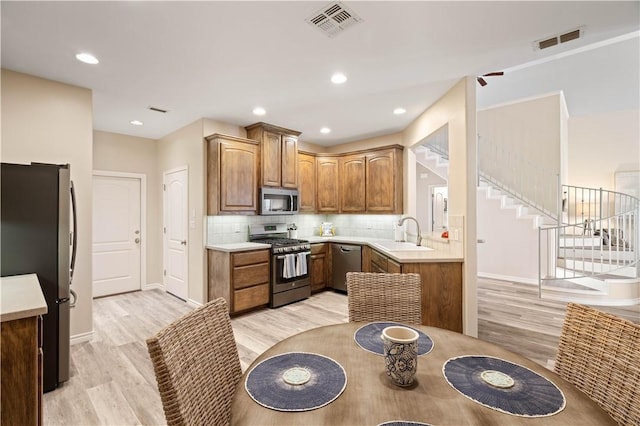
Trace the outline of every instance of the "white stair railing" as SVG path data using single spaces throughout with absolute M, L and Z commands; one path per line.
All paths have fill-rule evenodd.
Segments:
M 539 262 L 540 266 L 539 281 L 540 291 L 544 285 L 554 281 L 587 277 L 593 277 L 601 279 L 623 277 L 631 278 L 640 276 L 638 270 L 640 253 L 637 249 L 639 238 L 639 229 L 637 221 L 640 216 L 640 200 L 630 195 L 606 190 L 562 185 L 562 223 L 555 226 L 543 226 L 539 228 Z

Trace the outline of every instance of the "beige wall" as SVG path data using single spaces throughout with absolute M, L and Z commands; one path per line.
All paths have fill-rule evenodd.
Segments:
M 207 301 L 207 287 L 206 222 L 206 152 L 203 138 L 209 134 L 218 133 L 243 137 L 247 135 L 244 129 L 230 124 L 208 119 L 200 119 L 158 140 L 158 171 L 162 179 L 163 174 L 170 170 L 184 166 L 188 167 L 188 210 L 190 218 L 195 217 L 194 227 L 189 226 L 188 245 L 189 266 L 188 271 L 188 297 L 190 302 L 201 304 Z M 159 196 L 162 201 L 162 189 L 158 188 Z
M 162 184 L 162 176 L 158 171 L 157 156 L 157 140 L 100 131 L 93 131 L 93 170 L 98 171 L 119 172 L 141 174 L 146 177 L 146 229 L 142 230 L 145 242 L 146 260 L 146 280 L 142 282 L 143 288 L 149 284 L 162 284 L 162 266 L 163 262 L 162 245 L 162 201 L 158 189 Z
M 320 153 L 342 153 L 354 151 L 363 150 L 392 145 L 403 145 L 402 137 L 402 133 L 395 133 L 393 134 L 387 135 L 364 139 L 343 144 L 326 147 L 321 147 Z
M 92 226 L 92 94 L 90 90 L 39 78 L 3 69 L 1 84 L 2 139 L 1 158 L 3 162 L 27 163 L 34 162 L 59 163 L 69 163 L 77 196 L 78 232 L 77 266 L 72 287 L 78 295 L 76 306 L 71 312 L 71 335 L 77 337 L 90 334 L 93 330 L 92 315 L 92 263 L 91 258 Z
M 552 212 L 556 212 L 558 196 L 557 192 L 558 178 L 566 164 L 562 164 L 566 157 L 566 126 L 567 116 L 563 93 L 555 93 L 523 100 L 478 111 L 479 157 L 479 169 L 531 200 Z
M 453 88 L 424 112 L 402 132 L 403 145 L 407 148 L 415 147 L 431 134 L 448 124 L 449 140 L 449 214 L 450 236 L 458 228 L 462 230 L 463 276 L 463 333 L 477 337 L 477 272 L 476 189 L 476 117 L 475 78 L 467 77 L 458 82 Z M 404 186 L 405 214 L 416 216 L 416 168 L 415 153 L 410 149 L 405 149 L 405 173 Z M 450 241 L 450 244 L 459 244 L 459 242 Z
M 569 122 L 569 176 L 568 181 L 570 185 L 611 190 L 615 190 L 615 172 L 640 170 L 640 127 L 639 123 L 640 111 L 636 109 L 592 116 L 570 117 Z

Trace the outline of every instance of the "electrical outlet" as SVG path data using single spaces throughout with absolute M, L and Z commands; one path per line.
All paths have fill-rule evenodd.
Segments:
M 454 229 L 454 233 L 453 238 L 455 241 L 459 241 L 459 229 Z
M 241 231 L 241 229 L 240 224 L 234 224 L 234 232 L 236 233 L 240 233 Z

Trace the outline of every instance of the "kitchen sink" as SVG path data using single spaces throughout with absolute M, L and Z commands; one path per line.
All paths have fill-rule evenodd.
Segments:
M 405 252 L 422 252 L 433 251 L 433 249 L 428 247 L 422 246 L 418 246 L 414 243 L 407 242 L 386 241 L 382 242 L 376 242 L 372 244 L 383 250 L 394 252 L 398 251 Z

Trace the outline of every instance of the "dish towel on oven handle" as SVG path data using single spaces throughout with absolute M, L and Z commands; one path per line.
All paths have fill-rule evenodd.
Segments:
M 284 256 L 282 276 L 286 279 L 292 278 L 297 276 L 296 271 L 296 254 L 286 254 Z
M 305 252 L 301 252 L 296 255 L 297 256 L 296 263 L 296 276 L 302 276 L 307 274 L 307 261 L 306 259 L 307 255 Z

